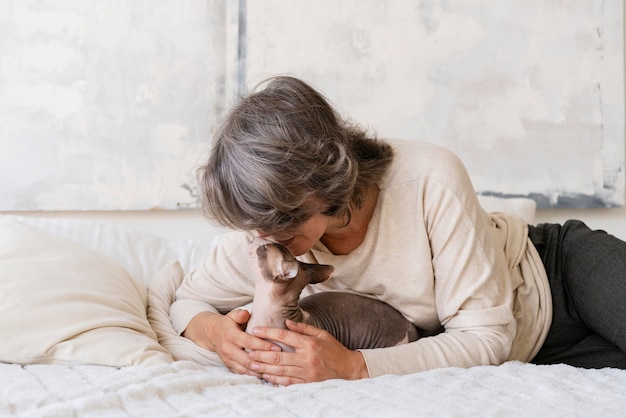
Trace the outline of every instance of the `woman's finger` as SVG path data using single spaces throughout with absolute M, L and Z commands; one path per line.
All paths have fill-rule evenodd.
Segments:
M 297 322 L 290 320 L 286 320 L 286 325 L 289 330 L 305 335 L 314 337 L 318 337 L 327 332 L 326 331 L 308 324 L 301 322 Z
M 254 335 L 244 332 L 237 335 L 237 339 L 238 340 L 234 341 L 236 345 L 248 351 L 257 350 L 272 352 L 280 352 L 281 348 L 277 345 L 271 342 Z
M 262 378 L 267 381 L 275 384 L 286 385 L 297 383 L 302 383 L 306 382 L 303 371 L 303 367 L 296 365 L 288 365 L 278 358 L 285 358 L 279 354 L 273 359 L 269 359 L 274 363 L 266 363 L 262 361 L 255 361 L 251 363 L 252 372 L 261 374 Z M 261 354 L 261 357 L 268 353 L 256 352 L 256 354 Z M 251 352 L 251 357 L 256 357 Z M 277 353 L 269 353 L 276 355 Z M 291 358 L 295 358 L 292 354 Z
M 255 327 L 252 331 L 254 336 L 258 337 L 258 338 L 270 340 L 282 343 L 295 349 L 303 348 L 309 340 L 309 337 L 314 337 L 318 338 L 323 337 L 328 333 L 324 330 L 312 326 L 307 324 L 292 322 L 294 321 L 287 321 L 295 328 L 291 329 L 284 329 L 264 327 Z
M 242 330 L 245 330 L 245 327 L 250 317 L 250 312 L 244 309 L 236 309 L 226 314 L 227 317 L 231 319 L 236 323 L 237 323 Z

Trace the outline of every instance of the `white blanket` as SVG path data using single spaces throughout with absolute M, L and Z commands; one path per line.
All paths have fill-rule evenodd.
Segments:
M 449 368 L 403 376 L 385 376 L 357 381 L 331 381 L 286 387 L 277 387 L 262 383 L 256 378 L 235 375 L 219 367 L 201 366 L 193 362 L 179 361 L 169 365 L 115 369 L 101 366 L 90 366 L 0 365 L 0 416 L 41 417 L 195 417 L 208 416 L 231 417 L 342 417 L 349 416 L 372 417 L 416 416 L 493 417 L 623 417 L 626 410 L 626 372 L 615 370 L 584 370 L 562 365 L 538 366 L 513 362 L 496 367 L 486 366 L 467 369 Z

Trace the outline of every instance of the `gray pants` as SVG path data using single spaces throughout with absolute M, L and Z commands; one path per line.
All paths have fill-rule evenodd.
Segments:
M 562 224 L 543 224 L 529 227 L 529 236 L 541 256 L 548 275 L 553 301 L 553 320 L 546 341 L 532 362 L 538 364 L 548 364 L 563 363 L 578 367 L 593 368 L 612 367 L 626 369 L 626 243 L 603 231 L 592 231 L 583 222 L 571 220 Z

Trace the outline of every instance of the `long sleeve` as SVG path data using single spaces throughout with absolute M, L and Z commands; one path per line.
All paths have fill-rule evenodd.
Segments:
M 466 173 L 452 157 L 443 157 L 449 178 L 441 180 L 432 173 L 426 178 L 403 184 L 399 189 L 414 187 L 421 203 L 412 208 L 419 216 L 410 217 L 409 208 L 404 209 L 394 218 L 406 220 L 405 231 L 412 231 L 418 237 L 413 242 L 412 250 L 430 255 L 430 260 L 423 260 L 411 276 L 402 276 L 407 280 L 418 281 L 431 279 L 434 290 L 434 309 L 439 322 L 446 331 L 433 337 L 424 338 L 412 344 L 381 350 L 363 350 L 370 376 L 391 373 L 406 373 L 451 366 L 464 367 L 488 364 L 500 364 L 508 358 L 516 332 L 516 323 L 513 314 L 514 292 L 503 249 L 496 246 L 490 217 L 480 208 Z M 414 294 L 414 303 L 420 303 L 420 294 Z M 413 318 L 419 324 L 421 318 Z
M 179 333 L 183 332 L 193 317 L 202 312 L 215 312 L 224 313 L 247 304 L 252 301 L 254 290 L 254 284 L 247 256 L 247 245 L 250 240 L 250 236 L 242 232 L 233 232 L 222 235 L 200 268 L 187 274 L 176 293 L 176 299 L 170 309 L 170 316 L 175 329 Z

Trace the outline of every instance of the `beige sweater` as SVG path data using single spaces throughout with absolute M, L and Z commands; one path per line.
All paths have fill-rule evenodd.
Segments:
M 302 296 L 316 291 L 345 290 L 372 296 L 389 303 L 422 329 L 432 331 L 444 326 L 446 332 L 405 345 L 382 349 L 362 350 L 371 377 L 390 373 L 402 374 L 449 366 L 469 367 L 476 365 L 499 364 L 507 360 L 530 361 L 544 342 L 551 320 L 551 299 L 546 274 L 539 256 L 527 237 L 527 225 L 519 218 L 503 214 L 486 214 L 479 204 L 466 170 L 458 158 L 443 148 L 427 143 L 411 141 L 390 141 L 395 150 L 394 163 L 381 183 L 378 202 L 363 243 L 348 255 L 334 256 L 319 241 L 310 252 L 298 258 L 303 261 L 330 264 L 336 268 L 330 281 L 307 288 Z M 181 333 L 193 317 L 203 311 L 226 312 L 250 302 L 255 289 L 246 254 L 249 236 L 241 231 L 224 235 L 202 268 L 186 276 L 170 312 L 176 330 Z

